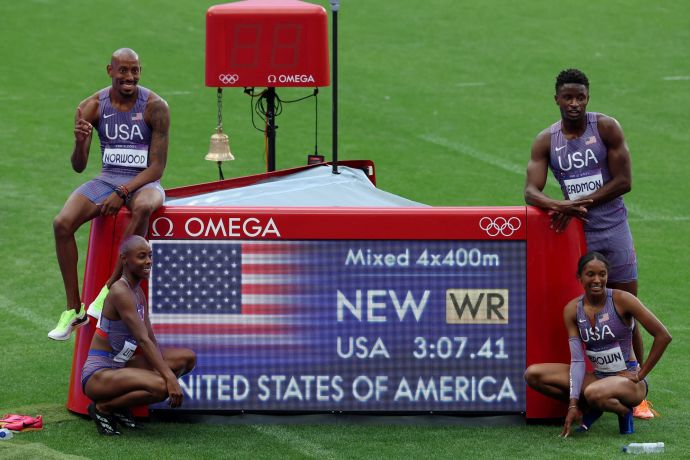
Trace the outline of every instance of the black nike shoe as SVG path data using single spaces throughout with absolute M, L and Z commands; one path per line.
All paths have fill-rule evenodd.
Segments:
M 136 421 L 131 411 L 127 407 L 112 411 L 112 415 L 117 423 L 126 428 L 131 429 L 140 429 L 144 427 Z
M 115 419 L 112 415 L 104 414 L 97 410 L 95 402 L 92 402 L 88 407 L 88 412 L 90 416 L 95 423 L 97 427 L 98 431 L 101 435 L 110 436 L 120 435 L 121 434 L 117 429 Z

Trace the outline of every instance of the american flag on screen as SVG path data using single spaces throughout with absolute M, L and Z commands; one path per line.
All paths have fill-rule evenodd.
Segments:
M 300 293 L 298 272 L 301 264 L 298 244 L 286 242 L 195 241 L 152 241 L 153 264 L 149 287 L 150 319 L 160 343 L 173 343 L 178 345 L 209 344 L 220 341 L 226 344 L 230 341 L 247 345 L 268 343 L 272 344 L 291 343 L 291 335 L 300 327 Z

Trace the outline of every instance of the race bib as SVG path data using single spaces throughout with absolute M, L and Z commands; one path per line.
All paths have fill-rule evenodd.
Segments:
M 121 166 L 141 168 L 147 168 L 148 150 L 145 145 L 143 149 L 137 149 L 136 147 L 116 148 L 105 147 L 103 155 L 103 164 L 117 166 Z
M 138 345 L 128 341 L 125 341 L 124 345 L 121 351 L 113 358 L 115 362 L 126 363 L 134 354 Z
M 587 350 L 586 353 L 593 366 L 596 371 L 604 373 L 614 373 L 622 371 L 627 368 L 625 360 L 619 344 L 614 347 L 606 350 L 596 352 L 594 351 Z
M 603 186 L 603 180 L 601 172 L 599 170 L 597 173 L 581 177 L 564 180 L 565 191 L 569 200 L 574 200 L 588 196 Z

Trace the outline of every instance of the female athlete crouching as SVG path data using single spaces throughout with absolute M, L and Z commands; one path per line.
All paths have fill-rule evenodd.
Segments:
M 134 235 L 124 241 L 120 247 L 120 256 L 123 266 L 123 276 L 113 284 L 108 295 L 82 371 L 82 387 L 86 395 L 93 401 L 87 410 L 102 435 L 118 435 L 117 423 L 134 429 L 137 425 L 128 408 L 160 402 L 169 397 L 169 405 L 174 408 L 182 405 L 183 395 L 177 378 L 189 372 L 194 368 L 196 359 L 194 351 L 183 348 L 159 348 L 150 323 L 146 301 L 140 285 L 141 280 L 149 277 L 152 263 L 150 246 L 144 238 Z
M 525 372 L 525 380 L 530 387 L 543 394 L 559 400 L 569 401 L 568 410 L 561 436 L 568 436 L 579 409 L 584 413 L 579 431 L 588 431 L 593 423 L 602 415 L 602 410 L 618 414 L 620 434 L 629 434 L 633 432 L 632 408 L 637 405 L 646 397 L 648 386 L 645 378 L 654 367 L 671 341 L 671 337 L 664 325 L 633 295 L 624 291 L 606 288 L 609 263 L 601 253 L 590 252 L 579 259 L 577 276 L 585 291 L 584 295 L 570 301 L 564 308 L 564 319 L 569 338 L 571 357 L 570 365 L 558 363 L 533 364 Z M 632 349 L 632 332 L 636 320 L 654 337 L 650 353 L 640 368 Z M 594 373 L 585 372 L 584 353 L 593 365 Z

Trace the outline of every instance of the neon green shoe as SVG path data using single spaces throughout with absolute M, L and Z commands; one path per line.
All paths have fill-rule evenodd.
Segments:
M 88 323 L 88 318 L 85 311 L 84 305 L 82 303 L 80 313 L 78 313 L 73 309 L 65 310 L 61 315 L 56 327 L 48 333 L 48 337 L 54 340 L 63 341 L 69 339 L 72 331 Z
M 104 301 L 109 291 L 107 284 L 103 286 L 103 287 L 97 296 L 90 304 L 88 308 L 87 314 L 93 317 L 97 320 L 100 318 L 104 303 Z

